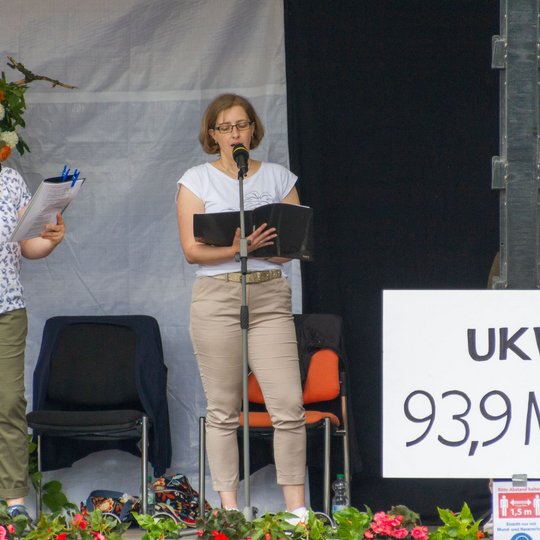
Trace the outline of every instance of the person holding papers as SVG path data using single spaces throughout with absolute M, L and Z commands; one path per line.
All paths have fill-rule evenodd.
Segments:
M 25 391 L 24 386 L 24 358 L 27 321 L 23 291 L 19 276 L 21 254 L 30 260 L 45 257 L 64 239 L 65 227 L 62 216 L 58 213 L 56 223 L 46 224 L 40 236 L 18 242 L 7 242 L 31 197 L 28 189 L 21 175 L 15 169 L 0 167 L 0 370 L 1 375 L 0 404 L 0 498 L 7 502 L 9 514 L 13 517 L 21 514 L 28 516 L 24 503 L 24 498 L 28 491 L 28 452 Z
M 180 239 L 185 258 L 189 263 L 198 265 L 192 296 L 190 332 L 207 400 L 206 424 L 208 456 L 214 489 L 219 493 L 223 508 L 237 508 L 237 492 L 239 480 L 239 460 L 237 434 L 242 398 L 242 333 L 239 317 L 241 303 L 240 262 L 235 261 L 235 254 L 240 251 L 240 228 L 236 233 L 231 245 L 219 247 L 198 242 L 194 238 L 193 223 L 195 214 L 240 210 L 238 171 L 232 148 L 240 144 L 248 150 L 257 148 L 264 135 L 263 126 L 250 101 L 236 94 L 223 94 L 212 101 L 203 116 L 199 136 L 203 150 L 218 159 L 189 169 L 178 182 L 177 204 Z M 305 422 L 295 329 L 291 309 L 291 292 L 281 265 L 288 260 L 275 257 L 264 259 L 251 255 L 256 249 L 272 244 L 279 232 L 264 223 L 253 231 L 246 231 L 248 256 L 247 290 L 249 313 L 249 365 L 259 382 L 274 425 L 274 454 L 277 472 L 277 481 L 282 487 L 287 511 L 295 513 L 302 520 L 306 515 L 304 489 L 306 458 L 306 441 Z M 295 175 L 280 165 L 248 158 L 244 186 L 244 204 L 246 210 L 272 203 L 299 204 Z

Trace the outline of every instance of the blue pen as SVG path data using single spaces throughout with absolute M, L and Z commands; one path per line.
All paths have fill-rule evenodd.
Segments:
M 75 169 L 72 177 L 71 188 L 74 186 L 78 178 L 79 178 L 80 172 L 78 169 Z

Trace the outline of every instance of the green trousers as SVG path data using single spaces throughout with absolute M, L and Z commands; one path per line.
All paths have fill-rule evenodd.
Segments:
M 26 413 L 26 404 L 24 382 L 24 356 L 27 331 L 27 317 L 25 309 L 19 309 L 0 315 L 0 499 L 11 499 L 23 497 L 28 493 L 28 449 Z

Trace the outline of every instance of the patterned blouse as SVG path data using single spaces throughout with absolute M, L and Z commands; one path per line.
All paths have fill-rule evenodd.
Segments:
M 21 175 L 12 168 L 3 167 L 0 171 L 0 314 L 25 307 L 23 295 L 23 289 L 19 278 L 21 250 L 18 242 L 6 242 L 17 223 L 19 209 L 23 208 L 29 203 L 31 195 Z

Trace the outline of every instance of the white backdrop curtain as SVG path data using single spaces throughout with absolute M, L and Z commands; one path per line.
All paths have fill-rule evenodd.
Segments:
M 157 318 L 161 328 L 166 363 L 169 370 L 168 393 L 173 441 L 172 472 L 184 472 L 196 486 L 198 451 L 198 416 L 204 413 L 205 402 L 188 334 L 188 315 L 194 268 L 185 263 L 178 241 L 175 205 L 176 181 L 187 168 L 210 158 L 200 150 L 197 137 L 200 118 L 209 101 L 220 92 L 233 91 L 249 97 L 262 117 L 268 134 L 252 156 L 288 165 L 283 4 L 279 0 L 7 0 L 0 0 L 0 66 L 11 81 L 22 77 L 6 66 L 8 54 L 33 71 L 78 86 L 76 90 L 52 88 L 45 82 L 33 83 L 27 93 L 27 127 L 22 133 L 32 152 L 21 157 L 14 155 L 4 164 L 20 170 L 33 192 L 42 178 L 59 175 L 64 165 L 80 169 L 87 180 L 80 193 L 65 214 L 68 230 L 65 242 L 47 259 L 23 262 L 22 276 L 30 315 L 26 365 L 27 399 L 31 407 L 31 383 L 45 319 L 55 315 L 148 314 Z M 46 479 L 60 479 L 70 500 L 79 503 L 94 489 L 112 489 L 136 494 L 139 487 L 138 459 L 130 454 L 108 451 L 87 457 L 68 469 L 47 473 Z M 272 471 L 263 471 L 253 481 L 252 502 L 261 509 L 279 510 Z M 300 305 L 299 269 L 290 268 L 297 312 Z M 208 489 L 208 499 L 216 504 L 216 494 Z

